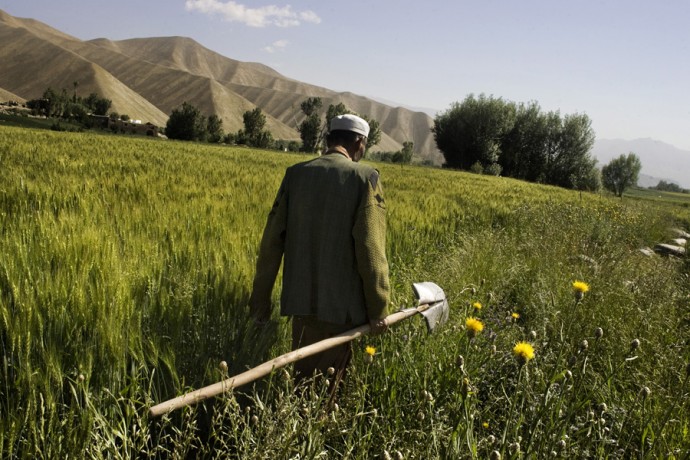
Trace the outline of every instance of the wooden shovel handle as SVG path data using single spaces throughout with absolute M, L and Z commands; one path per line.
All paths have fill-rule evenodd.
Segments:
M 157 417 L 165 413 L 196 403 L 251 382 L 269 374 L 274 370 L 336 346 L 353 340 L 369 332 L 371 328 L 369 324 L 365 324 L 335 336 L 289 352 L 242 373 L 202 388 L 158 404 L 150 408 L 149 415 L 153 417 Z M 413 308 L 405 309 L 385 317 L 386 326 L 394 324 L 429 308 L 429 303 Z

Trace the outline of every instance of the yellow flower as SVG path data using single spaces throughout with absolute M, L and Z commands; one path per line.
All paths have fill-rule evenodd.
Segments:
M 483 422 L 482 425 L 484 429 L 488 429 L 489 427 L 489 423 L 487 422 Z
M 514 311 L 511 315 L 511 317 L 515 320 L 519 319 L 520 317 L 519 313 L 515 312 Z
M 475 302 L 471 305 L 473 306 L 475 310 L 481 310 L 482 308 L 482 304 L 479 302 Z
M 589 291 L 589 286 L 587 283 L 580 281 L 576 281 L 574 282 L 573 282 L 572 286 L 574 290 L 575 298 L 580 301 L 583 297 L 585 293 Z
M 374 356 L 374 355 L 376 352 L 376 348 L 375 348 L 371 346 L 367 346 L 365 349 L 365 353 L 369 355 L 370 356 Z
M 529 361 L 534 358 L 534 350 L 531 344 L 524 342 L 519 342 L 514 346 L 513 352 L 516 357 L 521 364 L 525 364 Z
M 468 317 L 465 324 L 466 326 L 468 337 L 473 338 L 477 333 L 482 332 L 484 327 L 483 323 L 477 319 L 472 317 Z

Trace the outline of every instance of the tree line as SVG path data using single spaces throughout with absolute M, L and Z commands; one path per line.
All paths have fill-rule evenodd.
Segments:
M 477 97 L 471 94 L 461 103 L 455 103 L 446 111 L 436 116 L 432 130 L 438 147 L 444 155 L 447 167 L 504 176 L 580 190 L 597 190 L 601 184 L 595 160 L 590 154 L 595 138 L 589 118 L 585 114 L 562 115 L 558 112 L 544 113 L 537 103 L 519 104 L 482 94 Z
M 620 156 L 599 170 L 590 152 L 596 138 L 586 114 L 569 114 L 562 116 L 559 111 L 544 112 L 537 102 L 517 103 L 490 96 L 469 94 L 462 102 L 453 103 L 449 109 L 436 115 L 432 129 L 435 141 L 445 160 L 444 167 L 503 176 L 579 190 L 599 190 L 602 186 L 620 197 L 628 187 L 636 185 L 641 167 L 640 159 L 633 153 Z M 171 139 L 231 144 L 285 151 L 313 153 L 323 150 L 329 121 L 335 116 L 352 113 L 343 103 L 329 104 L 322 119 L 323 100 L 318 97 L 309 97 L 300 104 L 302 120 L 297 126 L 301 141 L 275 139 L 266 126 L 266 115 L 258 107 L 243 113 L 243 128 L 235 132 L 224 133 L 222 119 L 215 114 L 207 116 L 187 101 L 172 111 L 165 127 L 165 135 Z M 27 105 L 33 112 L 47 116 L 72 120 L 91 127 L 90 114 L 128 121 L 129 115 L 109 112 L 113 101 L 93 93 L 86 97 L 77 96 L 78 82 L 74 81 L 73 95 L 64 89 L 60 92 L 48 88 L 39 99 L 27 101 Z M 369 155 L 373 160 L 410 164 L 415 154 L 413 142 L 404 142 L 401 150 L 392 152 L 378 152 Z M 379 121 L 360 114 L 370 125 L 367 149 L 379 144 L 382 134 Z M 671 183 L 662 182 L 656 187 L 660 190 L 677 191 Z
M 455 102 L 450 108 L 435 117 L 432 130 L 437 145 L 446 160 L 445 167 L 503 176 L 579 190 L 597 191 L 603 186 L 620 197 L 626 188 L 636 185 L 641 167 L 640 159 L 632 152 L 615 159 L 599 170 L 591 152 L 596 137 L 587 114 L 571 114 L 561 115 L 559 111 L 544 112 L 537 102 L 517 103 L 481 94 L 477 97 L 471 93 L 461 103 Z
M 243 114 L 243 128 L 233 133 L 223 132 L 222 120 L 216 115 L 204 116 L 198 108 L 187 102 L 172 111 L 165 128 L 165 135 L 171 139 L 242 145 L 259 148 L 309 153 L 315 153 L 325 149 L 325 135 L 328 131 L 328 123 L 333 117 L 354 112 L 341 103 L 328 105 L 324 119 L 319 115 L 324 104 L 320 97 L 309 97 L 299 105 L 304 119 L 297 127 L 300 136 L 301 144 L 296 141 L 275 140 L 271 132 L 266 129 L 266 115 L 258 107 Z M 414 146 L 413 142 L 405 142 L 401 151 L 379 154 L 377 159 L 399 163 L 411 163 Z M 369 123 L 370 131 L 367 141 L 367 150 L 379 143 L 381 138 L 381 130 L 378 121 L 365 115 L 359 115 Z

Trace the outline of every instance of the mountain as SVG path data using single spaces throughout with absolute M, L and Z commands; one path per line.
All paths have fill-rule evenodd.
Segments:
M 277 139 L 299 139 L 298 125 L 304 118 L 299 105 L 308 97 L 321 97 L 323 106 L 322 117 L 330 104 L 342 103 L 353 111 L 377 120 L 382 130 L 381 140 L 374 150 L 391 151 L 401 150 L 404 141 L 414 141 L 415 151 L 425 159 L 438 164 L 442 163 L 443 157 L 436 147 L 431 130 L 434 121 L 427 113 L 390 105 L 348 92 L 337 92 L 291 79 L 262 64 L 237 61 L 219 54 L 186 37 L 157 37 L 112 41 L 104 38 L 87 41 L 80 40 L 33 19 L 16 18 L 0 10 L 0 99 L 27 100 L 39 98 L 48 87 L 58 90 L 75 91 L 83 97 L 93 92 L 112 100 L 112 111 L 164 127 L 170 113 L 184 102 L 190 102 L 207 115 L 216 114 L 223 120 L 223 128 L 230 133 L 243 127 L 243 113 L 259 106 L 267 118 L 267 127 Z
M 591 154 L 598 159 L 600 165 L 605 165 L 612 159 L 631 152 L 635 154 L 640 158 L 642 165 L 641 177 L 638 183 L 642 186 L 656 186 L 660 180 L 673 182 L 686 189 L 690 189 L 690 152 L 660 141 L 648 138 L 632 140 L 612 139 L 601 139 L 596 141 Z

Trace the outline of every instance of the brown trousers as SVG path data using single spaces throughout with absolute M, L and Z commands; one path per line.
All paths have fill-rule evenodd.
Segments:
M 345 377 L 347 369 L 352 357 L 351 341 L 297 361 L 294 365 L 295 379 L 296 385 L 318 373 L 322 374 L 330 379 L 329 391 L 333 397 L 336 390 Z M 295 316 L 292 320 L 292 350 L 300 348 L 334 336 L 351 329 L 353 325 L 339 325 L 321 322 L 311 317 L 303 317 Z M 332 376 L 328 375 L 328 370 L 331 366 L 335 372 Z

